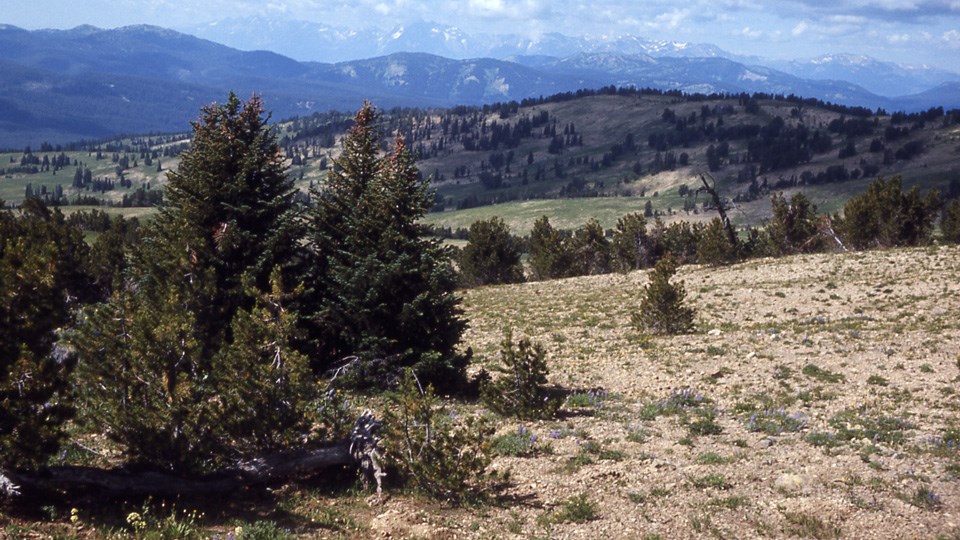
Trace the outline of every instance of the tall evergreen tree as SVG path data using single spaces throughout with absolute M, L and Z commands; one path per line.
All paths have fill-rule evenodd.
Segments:
M 243 280 L 252 279 L 258 291 L 270 290 L 269 278 L 275 266 L 290 270 L 297 260 L 296 245 L 302 232 L 296 222 L 295 187 L 287 175 L 283 156 L 260 99 L 255 96 L 245 103 L 231 93 L 224 104 L 213 104 L 203 108 L 201 118 L 192 123 L 194 135 L 190 149 L 182 155 L 178 170 L 168 172 L 168 182 L 164 192 L 164 203 L 152 229 L 150 243 L 158 248 L 141 252 L 142 262 L 154 267 L 164 265 L 175 254 L 164 251 L 188 252 L 191 264 L 208 272 L 212 281 L 207 292 L 198 291 L 194 307 L 204 328 L 201 341 L 208 351 L 218 347 L 229 334 L 221 332 L 240 307 L 252 308 L 253 299 L 244 293 Z M 177 281 L 183 277 L 167 272 L 155 272 L 150 276 Z M 165 290 L 170 282 L 157 284 Z
M 290 324 L 297 312 L 287 308 L 289 292 L 282 287 L 285 273 L 292 275 L 298 240 L 293 186 L 285 173 L 283 159 L 258 97 L 243 103 L 232 93 L 224 104 L 204 107 L 201 118 L 193 124 L 194 138 L 177 171 L 170 171 L 166 205 L 146 230 L 123 286 L 117 287 L 110 301 L 90 311 L 76 335 L 85 418 L 106 430 L 107 435 L 123 444 L 131 460 L 181 471 L 204 470 L 229 460 L 277 448 L 303 435 L 306 405 L 314 386 L 302 376 L 308 361 L 291 349 L 297 337 Z
M 310 215 L 310 236 L 314 260 L 310 281 L 315 284 L 309 310 L 317 314 L 313 326 L 317 371 L 329 369 L 346 357 L 357 356 L 362 360 L 351 367 L 355 385 L 382 384 L 384 377 L 397 376 L 403 367 L 413 367 L 420 377 L 445 390 L 454 389 L 463 382 L 466 359 L 455 350 L 465 327 L 455 290 L 456 276 L 452 264 L 452 253 L 437 240 L 427 239 L 419 222 L 433 204 L 433 195 L 421 178 L 403 139 L 399 136 L 389 157 L 380 155 L 382 136 L 378 111 L 368 102 L 357 112 L 354 124 L 343 142 L 343 150 L 326 179 L 312 194 L 314 202 Z

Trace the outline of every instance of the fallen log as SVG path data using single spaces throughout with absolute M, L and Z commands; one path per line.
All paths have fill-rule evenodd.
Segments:
M 364 481 L 376 481 L 377 495 L 381 493 L 383 472 L 378 451 L 379 438 L 375 434 L 381 424 L 368 411 L 358 418 L 349 437 L 320 448 L 291 450 L 237 463 L 234 467 L 202 476 L 187 477 L 155 470 L 137 470 L 126 467 L 107 469 L 78 466 L 56 466 L 32 473 L 0 470 L 0 494 L 10 498 L 26 493 L 52 493 L 95 492 L 105 497 L 204 495 L 230 492 L 240 488 L 274 481 L 306 476 L 333 466 L 356 465 L 364 474 Z

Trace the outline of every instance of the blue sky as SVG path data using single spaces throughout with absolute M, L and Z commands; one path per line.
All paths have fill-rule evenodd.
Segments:
M 27 28 L 69 28 L 83 23 L 107 28 L 132 24 L 149 24 L 180 28 L 230 17 L 264 15 L 313 21 L 339 27 L 360 28 L 371 25 L 386 28 L 419 19 L 455 25 L 468 32 L 533 34 L 555 31 L 571 35 L 632 34 L 648 38 L 715 44 L 731 52 L 775 58 L 800 58 L 832 53 L 864 54 L 884 60 L 913 64 L 928 64 L 960 73 L 960 0 L 784 0 L 771 2 L 752 0 L 366 0 L 110 0 L 3 0 L 0 22 Z

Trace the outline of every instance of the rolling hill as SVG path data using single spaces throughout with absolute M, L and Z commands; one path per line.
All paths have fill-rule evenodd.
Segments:
M 646 211 L 669 221 L 710 219 L 709 201 L 696 193 L 701 174 L 712 176 L 735 208 L 731 218 L 740 225 L 761 225 L 770 215 L 770 193 L 804 191 L 822 212 L 834 212 L 876 177 L 901 176 L 908 187 L 935 188 L 953 197 L 960 194 L 960 116 L 937 109 L 915 114 L 880 114 L 864 108 L 847 108 L 806 100 L 744 95 L 733 97 L 684 96 L 675 92 L 619 90 L 608 88 L 504 104 L 446 109 L 396 109 L 383 114 L 386 133 L 402 132 L 419 159 L 418 166 L 437 191 L 437 206 L 426 222 L 454 230 L 497 214 L 520 233 L 527 232 L 535 219 L 547 214 L 562 228 L 575 228 L 593 216 L 609 229 L 625 213 Z M 174 165 L 186 134 L 175 137 L 145 136 L 72 147 L 65 152 L 66 168 L 33 171 L 23 151 L 0 153 L 0 198 L 14 204 L 24 196 L 27 186 L 53 195 L 58 185 L 69 201 L 81 195 L 118 206 L 142 188 L 163 185 L 165 173 L 156 171 L 155 161 L 161 161 L 165 171 Z M 290 162 L 290 173 L 304 190 L 322 181 L 339 152 L 339 139 L 350 124 L 350 113 L 314 113 L 277 124 L 277 134 Z M 76 166 L 91 169 L 91 176 L 106 181 L 109 189 L 99 191 L 72 187 Z M 39 170 L 43 159 L 54 160 L 61 150 L 34 148 L 31 157 Z M 126 186 L 118 185 L 117 163 L 127 155 Z

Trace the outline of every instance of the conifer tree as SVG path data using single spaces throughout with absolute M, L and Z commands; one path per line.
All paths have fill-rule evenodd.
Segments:
M 718 217 L 714 217 L 706 226 L 700 235 L 696 245 L 697 259 L 699 263 L 717 266 L 731 263 L 736 259 L 736 247 L 730 244 L 722 220 Z
M 592 275 L 609 273 L 611 269 L 611 249 L 603 228 L 595 218 L 592 218 L 575 232 L 572 241 L 572 248 L 575 259 L 575 274 L 580 275 Z
M 24 201 L 18 214 L 0 210 L 0 468 L 28 469 L 42 466 L 56 449 L 63 435 L 62 424 L 73 414 L 69 397 L 69 376 L 73 361 L 58 348 L 59 330 L 72 320 L 71 312 L 74 302 L 87 296 L 90 282 L 81 271 L 85 264 L 87 250 L 79 229 L 68 226 L 59 210 L 50 211 L 37 198 Z
M 232 94 L 224 104 L 207 106 L 193 126 L 194 138 L 177 171 L 169 172 L 168 202 L 146 230 L 123 285 L 116 288 L 110 301 L 89 311 L 73 341 L 80 357 L 78 369 L 85 420 L 104 428 L 107 435 L 122 444 L 131 460 L 178 471 L 206 470 L 231 460 L 274 450 L 303 435 L 306 408 L 313 386 L 303 376 L 308 361 L 293 351 L 295 310 L 287 308 L 296 295 L 283 288 L 284 275 L 292 275 L 298 241 L 292 183 L 287 178 L 280 151 L 257 97 L 243 103 Z
M 191 265 L 210 273 L 209 288 L 199 291 L 194 303 L 201 325 L 207 326 L 201 339 L 208 351 L 217 348 L 229 334 L 220 332 L 240 307 L 251 308 L 254 299 L 245 294 L 242 280 L 251 278 L 259 291 L 269 290 L 271 273 L 278 265 L 290 274 L 297 259 L 296 244 L 302 232 L 296 222 L 295 187 L 287 175 L 283 157 L 260 98 L 255 96 L 245 103 L 231 93 L 224 104 L 213 104 L 203 108 L 201 119 L 192 123 L 194 134 L 192 145 L 183 155 L 177 170 L 169 172 L 160 214 L 150 232 L 154 237 L 151 241 L 158 249 L 144 250 L 141 255 L 147 265 L 161 265 L 174 254 L 163 252 L 170 249 L 188 251 Z M 173 274 L 160 272 L 150 276 L 176 280 L 183 279 Z M 160 283 L 165 289 L 170 283 Z
M 960 243 L 960 199 L 955 199 L 945 206 L 942 214 L 941 229 L 942 235 L 945 241 L 951 243 Z
M 468 243 L 463 249 L 460 256 L 460 269 L 462 282 L 469 287 L 492 284 L 521 282 L 524 278 L 521 260 L 522 252 L 522 240 L 512 235 L 508 225 L 500 218 L 494 217 L 488 220 L 475 221 L 470 227 L 468 234 Z
M 355 115 L 355 123 L 343 141 L 343 150 L 326 180 L 313 193 L 314 204 L 309 217 L 313 264 L 310 281 L 316 285 L 311 295 L 310 311 L 315 314 L 312 337 L 316 346 L 315 370 L 327 370 L 345 357 L 358 356 L 361 360 L 347 379 L 360 386 L 384 384 L 386 378 L 398 376 L 402 367 L 413 367 L 419 376 L 441 390 L 452 390 L 463 383 L 466 358 L 455 351 L 465 326 L 455 291 L 456 277 L 452 264 L 452 253 L 437 240 L 427 239 L 419 221 L 433 205 L 433 195 L 421 178 L 402 136 L 396 139 L 390 156 L 380 156 L 382 136 L 379 124 L 380 113 L 368 102 Z
M 935 220 L 939 212 L 939 194 L 934 190 L 922 196 L 916 185 L 907 193 L 902 192 L 902 181 L 900 177 L 894 177 L 889 180 L 879 178 L 870 184 L 865 192 L 858 196 L 853 197 L 844 205 L 843 217 L 840 228 L 847 242 L 856 248 L 889 247 L 900 245 L 919 245 L 928 241 L 932 233 Z
M 669 254 L 659 260 L 650 275 L 650 283 L 644 287 L 639 310 L 632 315 L 632 324 L 640 330 L 656 334 L 682 334 L 692 330 L 695 312 L 691 307 L 684 305 L 686 294 L 683 282 L 670 283 L 677 270 L 677 265 L 674 258 Z
M 767 233 L 770 240 L 771 250 L 775 255 L 785 255 L 803 251 L 816 251 L 819 246 L 809 241 L 817 234 L 817 209 L 804 194 L 799 192 L 792 196 L 788 204 L 782 193 L 771 195 L 771 204 L 773 216 L 767 228 Z
M 553 227 L 546 216 L 542 216 L 535 222 L 529 238 L 529 262 L 534 279 L 540 280 L 567 277 L 573 275 L 574 255 L 567 235 Z
M 642 214 L 632 213 L 619 218 L 613 234 L 612 245 L 614 265 L 618 271 L 625 272 L 646 267 L 652 257 L 651 248 L 652 246 L 646 231 L 646 221 Z

